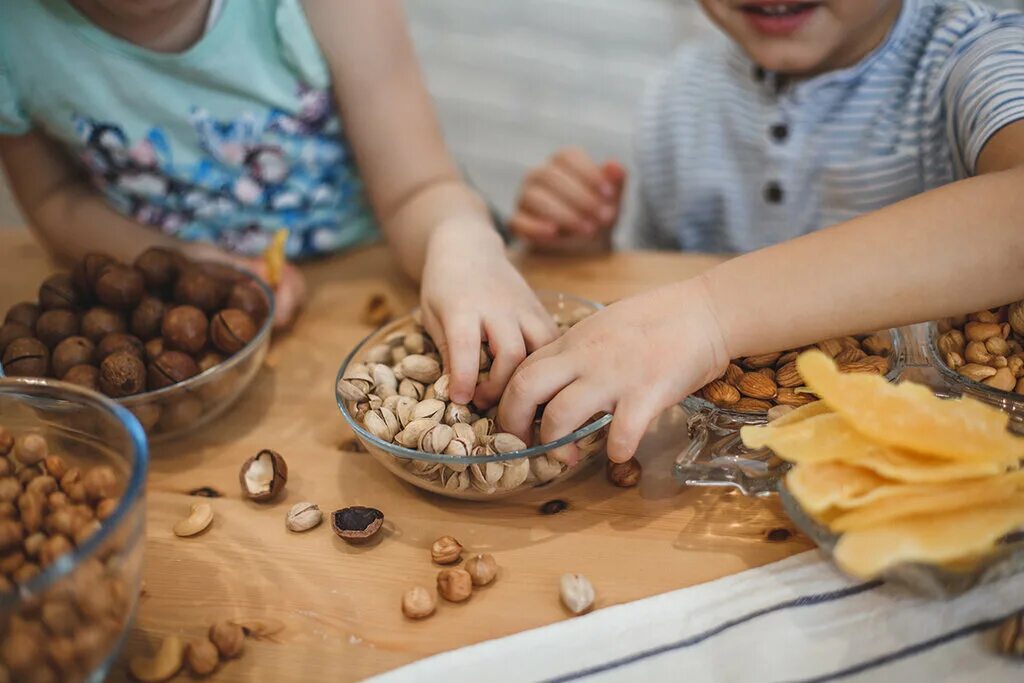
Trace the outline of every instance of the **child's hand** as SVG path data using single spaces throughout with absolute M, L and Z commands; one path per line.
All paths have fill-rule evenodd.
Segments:
M 529 442 L 536 408 L 546 403 L 540 431 L 541 442 L 549 442 L 572 432 L 596 413 L 614 412 L 608 440 L 608 454 L 611 461 L 622 462 L 632 457 L 651 420 L 662 411 L 723 372 L 728 363 L 728 354 L 702 280 L 698 278 L 657 289 L 616 303 L 575 325 L 567 333 L 525 360 L 512 377 L 500 405 L 498 418 L 503 428 Z M 573 463 L 579 455 L 575 446 L 567 446 L 556 457 Z
M 280 279 L 276 287 L 271 287 L 274 291 L 275 299 L 274 330 L 286 329 L 293 324 L 305 302 L 306 296 L 306 286 L 304 277 L 299 269 L 290 263 L 286 263 L 281 271 Z M 268 282 L 267 264 L 263 258 L 256 259 L 238 259 L 237 265 L 252 272 L 264 281 Z
M 610 243 L 610 235 L 619 215 L 626 172 L 619 162 L 609 161 L 599 166 L 583 150 L 576 148 L 565 148 L 556 153 L 546 164 L 532 170 L 525 179 L 515 213 L 510 221 L 511 231 L 530 245 L 545 249 L 568 251 L 600 245 L 606 248 Z
M 480 407 L 490 406 L 500 395 L 513 372 L 528 353 L 552 341 L 558 335 L 556 326 L 525 281 L 507 259 L 501 240 L 491 226 L 474 223 L 450 223 L 438 227 L 431 235 L 422 276 L 421 302 L 424 326 L 435 342 L 451 377 L 450 394 L 453 402 L 466 404 L 473 400 Z M 477 387 L 481 342 L 485 339 L 494 358 L 487 379 Z

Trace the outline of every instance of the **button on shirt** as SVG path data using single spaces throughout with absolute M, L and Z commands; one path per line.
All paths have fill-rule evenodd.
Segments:
M 753 250 L 835 224 L 973 174 L 978 155 L 990 137 L 1007 124 L 1024 118 L 1024 13 L 996 11 L 966 0 L 904 0 L 899 18 L 882 44 L 855 66 L 798 82 L 759 69 L 724 35 L 681 50 L 667 70 L 651 86 L 644 102 L 637 142 L 640 205 L 639 220 L 621 236 L 627 246 L 723 252 Z

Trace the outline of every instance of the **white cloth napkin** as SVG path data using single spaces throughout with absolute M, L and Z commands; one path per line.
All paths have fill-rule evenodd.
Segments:
M 515 681 L 682 681 L 686 683 L 745 681 L 886 681 L 938 683 L 1024 681 L 1024 662 L 995 654 L 994 628 L 1003 618 L 1024 607 L 1024 574 L 976 589 L 951 600 L 926 599 L 877 582 L 857 583 L 843 576 L 815 550 L 783 561 L 704 584 L 609 608 L 544 627 L 434 656 L 372 679 L 375 683 Z

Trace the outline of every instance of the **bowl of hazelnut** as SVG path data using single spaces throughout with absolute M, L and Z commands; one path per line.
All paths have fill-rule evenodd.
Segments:
M 8 309 L 0 330 L 0 375 L 56 378 L 101 393 L 119 402 L 136 416 L 151 440 L 168 439 L 191 430 L 221 414 L 240 396 L 258 372 L 270 342 L 274 303 L 272 291 L 253 274 L 227 265 L 191 261 L 171 250 L 155 248 L 143 252 L 130 267 L 103 254 L 88 254 L 70 274 L 57 273 L 41 284 L 36 302 L 19 302 Z
M 994 309 L 982 311 L 929 323 L 926 351 L 930 363 L 938 372 L 945 386 L 954 393 L 967 395 L 995 406 L 1010 414 L 1012 429 L 1024 433 L 1024 300 Z
M 748 495 L 774 494 L 788 466 L 766 449 L 747 449 L 740 438 L 740 429 L 746 425 L 764 424 L 798 407 L 816 401 L 817 397 L 806 387 L 796 368 L 795 359 L 806 348 L 818 348 L 833 358 L 842 372 L 877 374 L 894 381 L 903 370 L 905 342 L 899 330 L 884 330 L 878 332 L 826 340 L 813 346 L 736 359 L 731 362 L 724 374 L 684 400 L 683 405 L 688 414 L 689 443 L 676 459 L 675 474 L 678 481 L 685 486 L 730 487 Z
M 448 395 L 449 379 L 435 346 L 415 312 L 383 326 L 359 343 L 343 362 L 336 379 L 336 399 L 342 415 L 364 447 L 380 463 L 399 478 L 426 491 L 464 500 L 491 500 L 563 481 L 604 454 L 610 415 L 596 415 L 586 424 L 558 441 L 530 446 L 512 434 L 503 432 L 496 420 L 496 409 L 480 410 L 475 406 L 453 403 Z M 538 292 L 539 297 L 562 332 L 602 307 L 596 303 L 563 293 Z M 557 449 L 573 442 L 579 449 L 578 461 L 566 462 Z M 481 350 L 480 377 L 488 373 L 492 359 L 485 343 Z
M 97 393 L 50 379 L 0 379 L 0 531 L 0 681 L 102 681 L 117 655 L 133 617 L 139 595 L 143 557 L 145 517 L 144 494 L 148 459 L 147 440 L 137 420 L 123 407 Z

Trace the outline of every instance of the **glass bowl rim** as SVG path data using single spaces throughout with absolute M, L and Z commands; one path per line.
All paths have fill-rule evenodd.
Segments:
M 767 412 L 743 412 L 717 406 L 709 401 L 694 394 L 689 394 L 681 402 L 684 408 L 692 412 L 701 411 L 713 411 L 725 417 L 738 421 L 764 423 L 767 418 Z M 892 343 L 891 364 L 890 370 L 884 376 L 887 381 L 891 382 L 898 378 L 904 369 L 904 342 L 898 328 L 888 328 Z
M 14 590 L 0 594 L 0 607 L 16 604 L 24 594 L 37 595 L 60 579 L 73 572 L 86 559 L 94 555 L 96 551 L 120 525 L 142 495 L 148 470 L 149 458 L 148 442 L 141 424 L 129 410 L 103 395 L 73 384 L 51 379 L 23 377 L 0 377 L 0 393 L 6 393 L 7 389 L 24 391 L 38 397 L 64 399 L 73 398 L 78 404 L 93 407 L 113 417 L 126 431 L 132 450 L 131 469 L 126 487 L 113 513 L 104 521 L 99 530 L 87 539 L 85 543 L 60 556 L 48 567 L 24 584 L 16 585 Z
M 579 440 L 607 426 L 611 422 L 613 415 L 607 414 L 554 441 L 529 447 L 522 450 L 485 456 L 458 456 L 427 453 L 384 441 L 373 435 L 357 422 L 348 410 L 343 399 L 337 389 L 338 382 L 342 379 L 344 371 L 354 360 L 357 354 L 386 328 L 408 321 L 413 316 L 410 312 L 378 327 L 360 341 L 346 356 L 338 370 L 334 386 L 335 399 L 340 411 L 348 425 L 361 439 L 394 456 L 402 458 L 443 464 L 450 463 L 471 465 L 515 460 L 537 456 Z M 539 298 L 547 296 L 570 300 L 598 311 L 606 307 L 602 304 L 573 294 L 549 290 L 535 290 Z
M 215 376 L 232 368 L 248 359 L 271 332 L 276 305 L 274 294 L 270 287 L 251 271 L 232 264 L 201 260 L 191 262 L 197 265 L 204 265 L 231 270 L 247 279 L 250 284 L 255 284 L 264 294 L 268 303 L 268 312 L 256 335 L 239 351 L 221 362 L 183 381 L 162 388 L 112 400 L 118 404 L 131 408 L 148 404 L 155 400 L 188 392 L 198 386 L 202 385 Z M 9 377 L 4 374 L 2 363 L 0 363 L 0 380 Z M 37 378 L 59 382 L 60 380 L 49 378 Z
M 927 325 L 927 345 L 928 359 L 944 379 L 955 387 L 967 389 L 974 392 L 1004 401 L 1024 402 L 1024 395 L 1011 391 L 1005 391 L 976 381 L 962 375 L 949 368 L 943 359 L 937 346 L 937 340 L 941 335 L 938 331 L 938 325 L 936 321 L 930 321 Z

